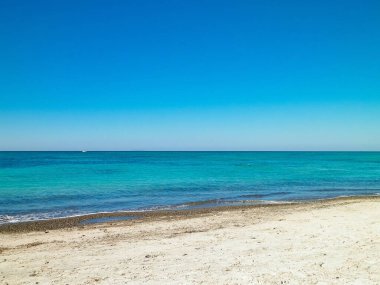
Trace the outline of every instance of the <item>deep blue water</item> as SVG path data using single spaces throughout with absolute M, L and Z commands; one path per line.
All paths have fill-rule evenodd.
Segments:
M 380 194 L 380 152 L 85 152 L 0 152 L 0 223 L 76 215 L 88 213 L 127 210 L 174 209 L 245 203 L 256 203 L 326 198 L 349 195 Z

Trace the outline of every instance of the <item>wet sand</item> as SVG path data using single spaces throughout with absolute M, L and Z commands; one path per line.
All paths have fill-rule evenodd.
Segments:
M 307 203 L 213 208 L 209 209 L 167 212 L 98 214 L 89 216 L 0 226 L 0 284 L 203 284 L 380 284 L 380 197 L 355 197 L 311 202 Z M 128 215 L 138 219 L 96 224 L 80 225 L 87 219 Z

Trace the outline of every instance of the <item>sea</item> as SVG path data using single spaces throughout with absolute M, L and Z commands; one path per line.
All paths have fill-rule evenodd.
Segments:
M 369 195 L 380 195 L 380 152 L 205 152 L 78 152 L 0 152 L 0 224 L 56 218 L 103 212 L 169 210 L 174 210 L 235 205 L 297 202 L 346 196 Z

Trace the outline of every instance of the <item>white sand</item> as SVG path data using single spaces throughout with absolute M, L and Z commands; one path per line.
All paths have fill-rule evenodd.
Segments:
M 76 228 L 23 234 L 0 234 L 0 247 L 5 248 L 0 255 L 0 284 L 74 284 L 290 284 L 380 284 L 380 199 L 363 199 L 330 200 L 324 203 L 291 207 L 261 208 L 220 212 L 210 214 L 196 215 L 190 218 L 143 222 L 130 225 L 126 222 L 108 225 L 89 226 L 83 229 Z

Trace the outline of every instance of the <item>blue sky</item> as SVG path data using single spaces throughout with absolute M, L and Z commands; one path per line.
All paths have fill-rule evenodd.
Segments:
M 380 2 L 375 0 L 315 1 L 272 1 L 268 0 L 250 1 L 89 1 L 38 1 L 2 0 L 0 6 L 0 150 L 292 150 L 380 150 Z

